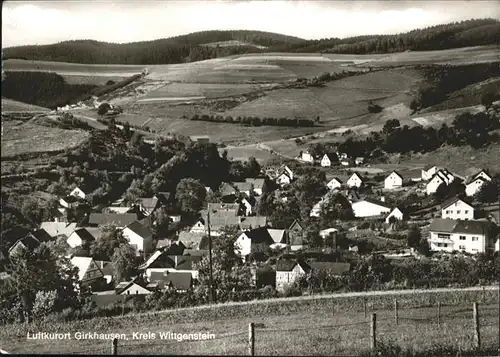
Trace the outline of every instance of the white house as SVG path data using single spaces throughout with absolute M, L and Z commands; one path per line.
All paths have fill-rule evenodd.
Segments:
M 421 179 L 425 181 L 427 181 L 431 179 L 436 173 L 438 171 L 438 167 L 435 165 L 426 165 L 421 171 Z
M 385 178 L 384 183 L 384 188 L 388 190 L 392 190 L 397 188 L 401 188 L 403 184 L 403 178 L 400 174 L 395 171 L 393 171 Z
M 72 248 L 83 245 L 85 242 L 85 244 L 89 244 L 95 241 L 95 237 L 85 228 L 77 228 L 71 233 L 67 239 L 67 241 L 68 245 Z
M 447 201 L 442 205 L 441 213 L 441 217 L 444 219 L 449 218 L 447 219 L 464 220 L 474 220 L 474 207 L 469 203 L 459 198 L 454 198 Z
M 310 163 L 314 163 L 314 158 L 308 151 L 304 151 L 299 153 L 299 160 Z
M 244 215 L 247 216 L 251 215 L 253 211 L 253 209 L 251 203 L 245 198 L 244 197 L 241 201 L 241 205 L 242 205 L 244 211 Z
M 312 208 L 310 212 L 310 217 L 320 217 L 322 206 L 326 200 L 325 197 L 322 197 Z
M 347 153 L 343 153 L 337 152 L 338 159 L 341 160 L 347 160 L 348 158 L 348 157 Z
M 331 160 L 328 154 L 324 154 L 320 162 L 320 165 L 323 167 L 331 167 Z
M 292 170 L 287 166 L 284 166 L 284 171 L 290 178 L 292 181 L 294 178 L 294 174 Z
M 286 173 L 282 173 L 277 177 L 276 181 L 280 186 L 284 186 L 287 185 L 291 183 L 291 177 Z
M 433 220 L 429 228 L 430 235 L 428 239 L 432 250 L 446 252 L 461 251 L 473 254 L 479 253 L 483 253 L 487 250 L 493 247 L 492 237 L 488 237 L 492 223 L 487 221 L 468 220 L 467 221 L 437 218 Z
M 390 213 L 391 209 L 388 205 L 381 201 L 374 200 L 370 199 L 363 199 L 352 204 L 352 208 L 355 216 L 358 217 L 373 217 L 383 215 Z
M 454 175 L 445 169 L 443 170 L 439 170 L 426 185 L 426 191 L 427 195 L 430 195 L 435 193 L 440 185 L 443 184 L 447 185 L 451 184 L 454 180 L 455 179 Z
M 397 220 L 401 221 L 404 217 L 404 213 L 397 207 L 393 209 L 386 218 L 385 221 L 385 223 L 389 224 L 391 219 L 391 217 L 393 217 Z
M 337 189 L 341 188 L 342 184 L 342 181 L 339 179 L 335 177 L 334 177 L 327 183 L 327 187 L 331 190 Z
M 468 197 L 473 196 L 481 190 L 482 188 L 488 181 L 482 177 L 476 177 L 465 186 L 465 192 Z
M 73 266 L 78 268 L 78 280 L 82 285 L 89 284 L 100 278 L 103 278 L 104 274 L 103 273 L 97 264 L 92 258 L 88 257 L 73 257 L 70 261 Z
M 79 187 L 75 187 L 77 188 L 73 189 L 69 195 L 69 196 L 78 197 L 82 199 L 85 199 L 86 195 Z
M 355 160 L 355 164 L 358 165 L 362 165 L 364 162 L 364 157 L 356 157 Z
M 338 231 L 338 229 L 334 228 L 328 228 L 320 231 L 319 234 L 323 239 L 330 237 L 332 235 L 337 233 Z
M 153 243 L 153 234 L 150 228 L 145 226 L 139 222 L 135 221 L 127 226 L 122 230 L 123 237 L 127 240 L 129 244 L 135 248 L 138 255 L 142 252 L 146 253 L 150 253 L 154 250 Z
M 133 281 L 129 282 L 123 282 L 117 285 L 115 289 L 116 289 L 116 294 L 119 295 L 148 295 L 152 293 L 151 291 Z
M 247 258 L 251 253 L 264 252 L 273 244 L 275 243 L 273 239 L 269 233 L 266 227 L 260 227 L 255 229 L 254 229 L 243 232 L 237 239 L 235 243 L 235 251 L 243 258 Z
M 347 181 L 347 183 L 346 183 L 348 187 L 356 187 L 360 188 L 363 183 L 363 181 L 361 177 L 358 173 L 353 173 Z
M 284 291 L 285 287 L 290 285 L 294 283 L 299 277 L 304 275 L 311 270 L 307 263 L 281 259 L 276 262 L 276 289 L 279 291 Z
M 201 234 L 205 233 L 205 225 L 203 221 L 202 220 L 198 220 L 190 229 L 189 232 L 192 233 L 196 233 Z

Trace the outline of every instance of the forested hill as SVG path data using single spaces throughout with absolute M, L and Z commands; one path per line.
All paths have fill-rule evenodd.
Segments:
M 481 45 L 492 45 L 500 43 L 500 22 L 493 19 L 483 19 L 481 20 L 470 20 L 427 28 L 396 35 L 377 35 L 361 36 L 343 39 L 335 38 L 316 40 L 304 40 L 299 38 L 272 33 L 257 31 L 207 31 L 152 41 L 121 44 L 108 43 L 89 40 L 68 41 L 50 45 L 11 47 L 3 50 L 3 60 L 10 58 L 34 60 L 57 61 L 90 64 L 165 64 L 189 62 L 251 52 L 319 52 L 360 54 L 397 52 L 409 50 L 416 51 L 445 49 Z M 226 41 L 240 41 L 238 46 L 206 46 L 206 44 Z M 259 48 L 255 46 L 263 46 L 266 48 Z

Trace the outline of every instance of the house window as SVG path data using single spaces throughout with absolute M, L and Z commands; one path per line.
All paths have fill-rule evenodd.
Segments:
M 460 214 L 461 211 L 459 210 L 457 210 L 457 214 Z
M 472 237 L 472 241 L 478 241 L 478 237 Z
M 464 236 L 460 236 L 459 239 L 462 240 L 466 240 L 466 237 Z
M 450 211 L 448 210 L 446 210 L 446 214 L 450 214 Z
M 468 214 L 468 210 L 465 210 L 464 213 L 467 214 Z
M 464 245 L 460 245 L 459 248 L 461 250 L 465 250 L 465 246 Z
M 445 239 L 449 239 L 450 237 L 450 235 L 448 234 L 438 234 L 438 238 Z
M 472 249 L 472 252 L 476 252 L 477 254 L 478 250 L 479 249 Z

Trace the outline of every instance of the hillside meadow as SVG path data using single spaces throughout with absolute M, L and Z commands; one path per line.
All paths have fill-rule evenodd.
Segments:
M 27 331 L 66 332 L 124 333 L 128 339 L 118 341 L 118 354 L 208 354 L 247 355 L 248 325 L 251 321 L 257 324 L 255 335 L 256 355 L 319 355 L 358 354 L 369 349 L 370 315 L 377 313 L 377 342 L 389 341 L 414 351 L 422 351 L 437 345 L 448 346 L 465 350 L 472 348 L 472 301 L 479 302 L 482 347 L 493 348 L 498 345 L 498 290 L 485 291 L 421 292 L 370 296 L 367 300 L 367 316 L 364 315 L 364 296 L 306 297 L 243 303 L 231 303 L 210 307 L 190 308 L 112 318 L 102 318 L 68 323 L 58 322 L 42 322 L 34 326 L 14 325 L 0 331 L 0 338 L 3 342 L 4 349 L 12 353 L 86 353 L 105 354 L 111 351 L 111 341 L 95 340 L 26 340 Z M 175 333 L 213 333 L 216 340 L 200 341 L 148 340 L 133 340 L 133 332 L 148 333 L 170 332 Z M 393 308 L 394 299 L 398 300 L 398 323 L 396 326 Z M 441 302 L 439 327 L 437 319 L 437 301 Z

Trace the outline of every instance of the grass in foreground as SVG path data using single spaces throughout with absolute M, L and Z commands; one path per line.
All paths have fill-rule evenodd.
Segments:
M 226 305 L 203 309 L 178 310 L 169 312 L 97 319 L 68 323 L 47 323 L 31 328 L 31 332 L 77 332 L 124 333 L 129 339 L 119 341 L 118 354 L 219 354 L 242 355 L 248 352 L 248 323 L 264 324 L 255 329 L 255 350 L 258 355 L 351 355 L 370 350 L 370 316 L 373 311 L 377 314 L 377 341 L 390 341 L 404 349 L 418 352 L 427 350 L 437 345 L 468 350 L 472 348 L 473 321 L 471 300 L 484 301 L 479 306 L 482 344 L 483 348 L 495 348 L 498 344 L 498 291 L 466 292 L 410 294 L 398 297 L 400 304 L 398 325 L 396 325 L 392 308 L 393 296 L 373 297 L 368 302 L 366 319 L 361 298 L 346 298 L 280 301 L 258 304 Z M 5 350 L 16 353 L 111 353 L 111 340 L 27 340 L 25 326 L 13 325 L 0 331 L 0 339 Z M 190 333 L 207 332 L 215 334 L 215 339 L 206 341 L 188 341 L 160 340 L 159 331 L 178 333 Z M 156 339 L 133 340 L 133 332 L 146 333 L 156 333 Z M 436 301 L 447 302 L 441 306 L 440 326 L 438 326 Z

